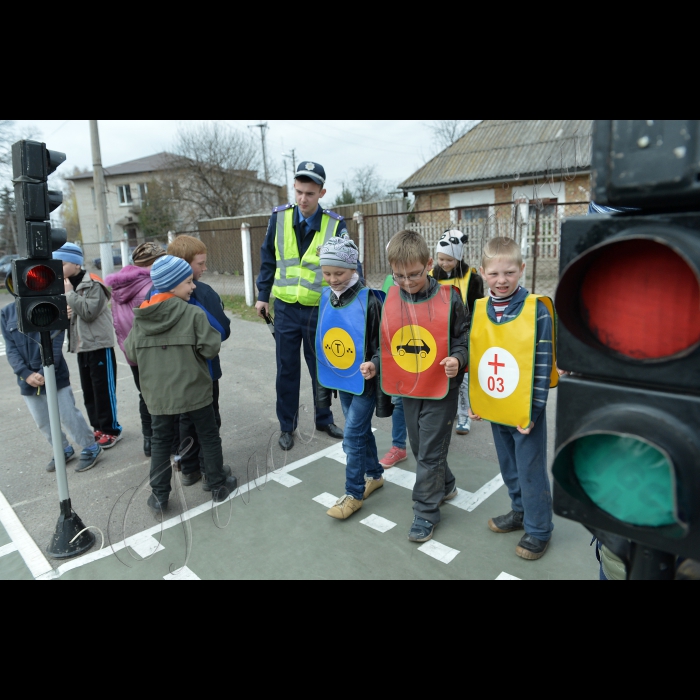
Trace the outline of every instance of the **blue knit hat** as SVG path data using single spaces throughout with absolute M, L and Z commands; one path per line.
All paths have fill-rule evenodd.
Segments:
M 83 253 L 80 247 L 75 244 L 67 242 L 59 249 L 52 254 L 53 259 L 62 260 L 60 261 L 74 263 L 82 266 L 84 261 Z
M 193 274 L 191 266 L 184 259 L 170 255 L 165 255 L 156 259 L 153 264 L 150 272 L 150 276 L 156 289 L 163 292 L 172 290 Z

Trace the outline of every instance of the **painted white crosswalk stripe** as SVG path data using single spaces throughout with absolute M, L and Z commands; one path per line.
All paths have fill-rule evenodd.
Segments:
M 359 522 L 369 527 L 382 533 L 386 532 L 396 526 L 396 523 L 395 523 L 375 514 L 373 514 Z
M 448 564 L 459 554 L 459 550 L 454 549 L 440 543 L 435 540 L 430 540 L 419 547 L 417 550 L 434 558 L 443 563 Z
M 312 500 L 328 508 L 330 508 L 336 504 L 338 498 L 330 493 L 325 492 L 313 498 Z
M 201 580 L 195 573 L 186 566 L 183 566 L 174 573 L 170 573 L 162 577 L 165 580 Z
M 496 578 L 495 580 L 521 580 L 520 578 L 516 577 L 505 572 L 501 572 Z

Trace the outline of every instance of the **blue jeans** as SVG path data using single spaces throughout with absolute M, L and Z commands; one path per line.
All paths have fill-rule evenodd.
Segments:
M 392 446 L 402 449 L 406 449 L 406 444 L 407 432 L 404 412 L 403 401 L 402 397 L 392 397 L 392 403 L 394 406 L 392 417 Z
M 512 510 L 524 513 L 524 528 L 526 533 L 542 541 L 549 541 L 553 527 L 551 489 L 547 469 L 547 444 L 546 413 L 543 409 L 529 435 L 522 435 L 514 428 L 493 423 L 491 425 L 501 473 L 511 499 Z
M 363 395 L 357 396 L 340 390 L 339 397 L 345 419 L 343 449 L 347 457 L 346 468 L 346 482 L 345 493 L 361 501 L 364 495 L 365 485 L 364 478 L 365 474 L 373 478 L 379 478 L 383 476 L 384 469 L 379 463 L 375 438 L 371 428 L 371 421 L 376 403 L 375 387 L 371 386 L 367 389 Z

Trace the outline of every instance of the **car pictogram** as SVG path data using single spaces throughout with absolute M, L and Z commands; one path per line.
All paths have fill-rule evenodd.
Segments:
M 431 350 L 427 343 L 421 339 L 410 339 L 406 344 L 396 346 L 397 351 L 400 356 L 407 354 L 405 353 L 417 354 L 424 359 Z

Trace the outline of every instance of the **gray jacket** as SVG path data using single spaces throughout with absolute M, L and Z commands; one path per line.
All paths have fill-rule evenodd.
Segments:
M 109 304 L 111 293 L 109 289 L 98 276 L 90 273 L 85 273 L 75 290 L 67 293 L 66 297 L 68 305 L 72 310 L 69 331 L 69 352 L 82 353 L 115 346 L 115 337 L 112 313 Z

